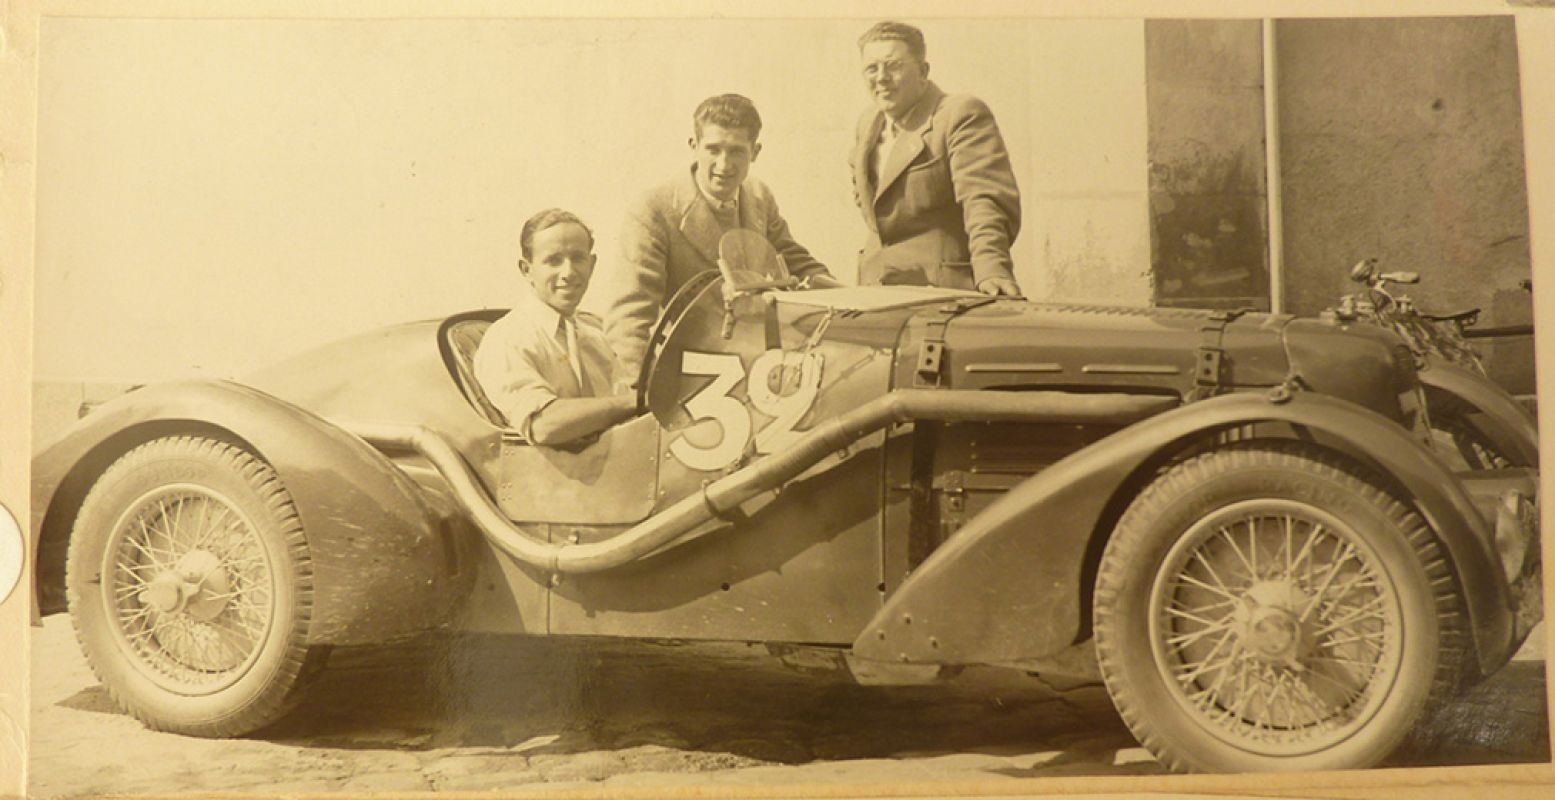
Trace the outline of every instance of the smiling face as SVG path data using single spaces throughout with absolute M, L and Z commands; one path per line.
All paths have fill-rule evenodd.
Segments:
M 714 123 L 704 123 L 699 132 L 690 142 L 695 155 L 697 181 L 703 192 L 725 203 L 734 198 L 760 151 L 760 144 L 754 141 L 749 131 L 742 128 L 726 128 Z
M 867 42 L 861 49 L 862 73 L 871 96 L 878 107 L 893 118 L 900 118 L 915 104 L 927 88 L 929 64 L 915 57 L 905 42 L 891 38 Z
M 575 311 L 587 289 L 597 258 L 592 252 L 592 238 L 585 228 L 573 222 L 562 222 L 533 233 L 531 259 L 520 259 L 520 268 L 531 284 L 537 297 L 559 313 L 569 316 Z

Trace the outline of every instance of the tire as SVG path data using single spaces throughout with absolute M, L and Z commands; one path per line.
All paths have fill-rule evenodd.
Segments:
M 1127 508 L 1101 558 L 1094 598 L 1094 630 L 1100 670 L 1117 710 L 1140 742 L 1173 771 L 1235 772 L 1361 768 L 1379 763 L 1402 745 L 1413 727 L 1454 693 L 1466 652 L 1461 598 L 1434 536 L 1418 514 L 1383 489 L 1361 467 L 1330 453 L 1295 442 L 1244 442 L 1200 455 L 1167 469 Z
M 312 563 L 297 512 L 273 470 L 249 452 L 221 441 L 189 435 L 150 440 L 120 457 L 101 476 L 86 497 L 71 536 L 67 561 L 67 587 L 71 616 L 87 662 L 110 694 L 124 709 L 152 729 L 206 737 L 230 737 L 248 733 L 276 721 L 296 705 L 304 684 L 321 669 L 327 648 L 307 646 L 312 610 Z

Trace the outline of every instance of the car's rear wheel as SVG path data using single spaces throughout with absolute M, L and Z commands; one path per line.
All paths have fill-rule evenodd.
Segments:
M 202 437 L 177 436 L 152 440 L 123 455 L 104 472 L 85 499 L 71 537 L 67 565 L 70 610 L 86 660 L 109 692 L 126 710 L 152 728 L 192 735 L 221 737 L 245 734 L 277 720 L 293 707 L 303 684 L 322 666 L 323 648 L 309 648 L 307 638 L 312 612 L 312 565 L 295 508 L 271 467 L 233 444 Z
M 1398 748 L 1418 721 L 1454 690 L 1464 653 L 1460 596 L 1434 537 L 1419 515 L 1385 490 L 1363 468 L 1335 455 L 1294 443 L 1244 443 L 1198 456 L 1164 471 L 1127 509 L 1102 557 L 1095 593 L 1095 637 L 1102 674 L 1120 714 L 1141 742 L 1174 770 L 1231 772 L 1357 768 L 1376 764 Z

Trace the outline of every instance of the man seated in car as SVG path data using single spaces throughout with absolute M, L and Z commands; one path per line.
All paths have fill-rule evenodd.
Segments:
M 543 445 L 559 445 L 593 434 L 634 415 L 637 401 L 633 392 L 617 392 L 618 367 L 597 317 L 576 311 L 592 277 L 596 261 L 592 231 L 576 216 L 561 209 L 548 209 L 532 216 L 522 228 L 518 266 L 528 285 L 511 311 L 491 325 L 479 344 L 473 363 L 475 377 L 494 407 L 530 442 Z

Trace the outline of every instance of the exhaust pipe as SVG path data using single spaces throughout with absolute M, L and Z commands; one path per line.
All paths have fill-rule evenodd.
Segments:
M 888 425 L 916 420 L 942 422 L 1009 422 L 1066 424 L 1127 424 L 1178 406 L 1177 397 L 1051 392 L 1020 392 L 896 390 L 810 429 L 786 450 L 765 457 L 710 484 L 609 540 L 584 544 L 554 544 L 536 539 L 515 526 L 497 506 L 466 461 L 440 434 L 419 425 L 348 423 L 339 425 L 379 449 L 413 450 L 426 458 L 443 477 L 478 528 L 494 546 L 516 560 L 555 573 L 588 573 L 606 570 L 644 558 L 672 544 L 705 523 L 717 519 L 764 492 L 778 489 L 827 456 Z

